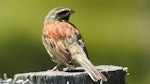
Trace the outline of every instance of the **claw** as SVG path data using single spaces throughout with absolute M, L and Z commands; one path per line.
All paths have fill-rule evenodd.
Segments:
M 63 68 L 63 71 L 70 71 L 76 68 L 72 65 L 69 65 L 65 68 Z

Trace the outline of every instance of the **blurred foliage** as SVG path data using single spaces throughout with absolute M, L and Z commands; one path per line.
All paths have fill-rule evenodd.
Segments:
M 150 61 L 149 63 L 150 57 L 150 32 L 149 34 L 150 28 L 150 1 L 148 0 L 88 0 L 45 0 L 0 0 L 0 76 L 6 73 L 12 77 L 14 74 L 24 72 L 38 71 L 51 69 L 55 64 L 51 60 L 49 56 L 45 50 L 41 42 L 41 31 L 42 33 L 44 19 L 47 14 L 52 8 L 60 6 L 64 6 L 72 9 L 77 12 L 71 16 L 70 21 L 78 27 L 84 38 L 86 43 L 91 61 L 96 65 L 106 64 L 109 65 L 117 65 L 121 66 L 128 67 L 130 75 L 128 75 L 126 81 L 130 84 L 146 84 L 150 83 Z

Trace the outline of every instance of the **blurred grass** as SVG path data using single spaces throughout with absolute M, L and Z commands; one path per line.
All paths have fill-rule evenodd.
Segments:
M 1 0 L 0 3 L 0 63 L 0 77 L 3 73 L 7 73 L 12 77 L 15 73 L 45 70 L 52 68 L 55 64 L 50 59 L 41 42 L 41 34 L 43 26 L 44 19 L 47 13 L 53 8 L 59 6 L 63 6 L 68 7 L 75 10 L 77 12 L 71 16 L 70 21 L 76 25 L 79 29 L 83 36 L 86 43 L 91 61 L 96 65 L 104 64 L 113 65 L 117 65 L 127 67 L 129 67 L 129 71 L 130 75 L 127 78 L 127 82 L 133 84 L 139 84 L 150 83 L 149 78 L 150 80 L 150 74 L 149 69 L 150 71 L 149 65 L 150 67 L 149 59 L 150 51 L 149 53 L 150 48 L 149 21 L 150 23 L 149 16 L 149 1 L 147 0 L 114 0 L 84 0 L 80 1 L 74 0 L 70 1 L 66 0 L 44 0 L 46 1 L 38 0 L 20 0 L 22 1 L 16 0 Z

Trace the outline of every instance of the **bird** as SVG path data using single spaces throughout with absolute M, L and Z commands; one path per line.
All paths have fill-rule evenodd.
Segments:
M 63 64 L 67 66 L 66 70 L 73 70 L 74 68 L 73 61 L 74 61 L 81 65 L 85 70 L 93 81 L 96 82 L 100 80 L 105 81 L 107 81 L 107 79 L 102 73 L 98 71 L 90 61 L 88 57 L 87 49 L 86 48 L 85 43 L 81 35 L 81 34 L 75 25 L 70 22 L 69 23 L 69 19 L 70 15 L 74 13 L 75 11 L 69 8 L 63 7 L 57 7 L 50 10 L 50 11 L 45 18 L 43 31 L 42 32 L 42 42 L 48 53 L 51 57 L 53 61 L 54 62 L 58 64 L 51 70 L 55 71 L 58 69 L 59 65 Z

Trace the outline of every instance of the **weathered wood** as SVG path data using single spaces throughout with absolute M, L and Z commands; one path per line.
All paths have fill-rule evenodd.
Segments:
M 92 81 L 88 74 L 86 73 L 82 67 L 79 67 L 73 71 L 68 72 L 60 71 L 50 71 L 34 72 L 26 73 L 16 74 L 14 77 L 14 84 L 22 84 L 23 82 L 28 84 L 32 83 L 33 84 L 100 84 L 100 81 L 96 83 Z M 125 77 L 127 73 L 127 68 L 119 67 L 121 66 L 106 65 L 102 65 L 100 66 L 96 66 L 96 68 L 100 71 L 106 76 L 108 80 L 107 82 L 103 82 L 102 84 L 126 84 L 125 81 Z

